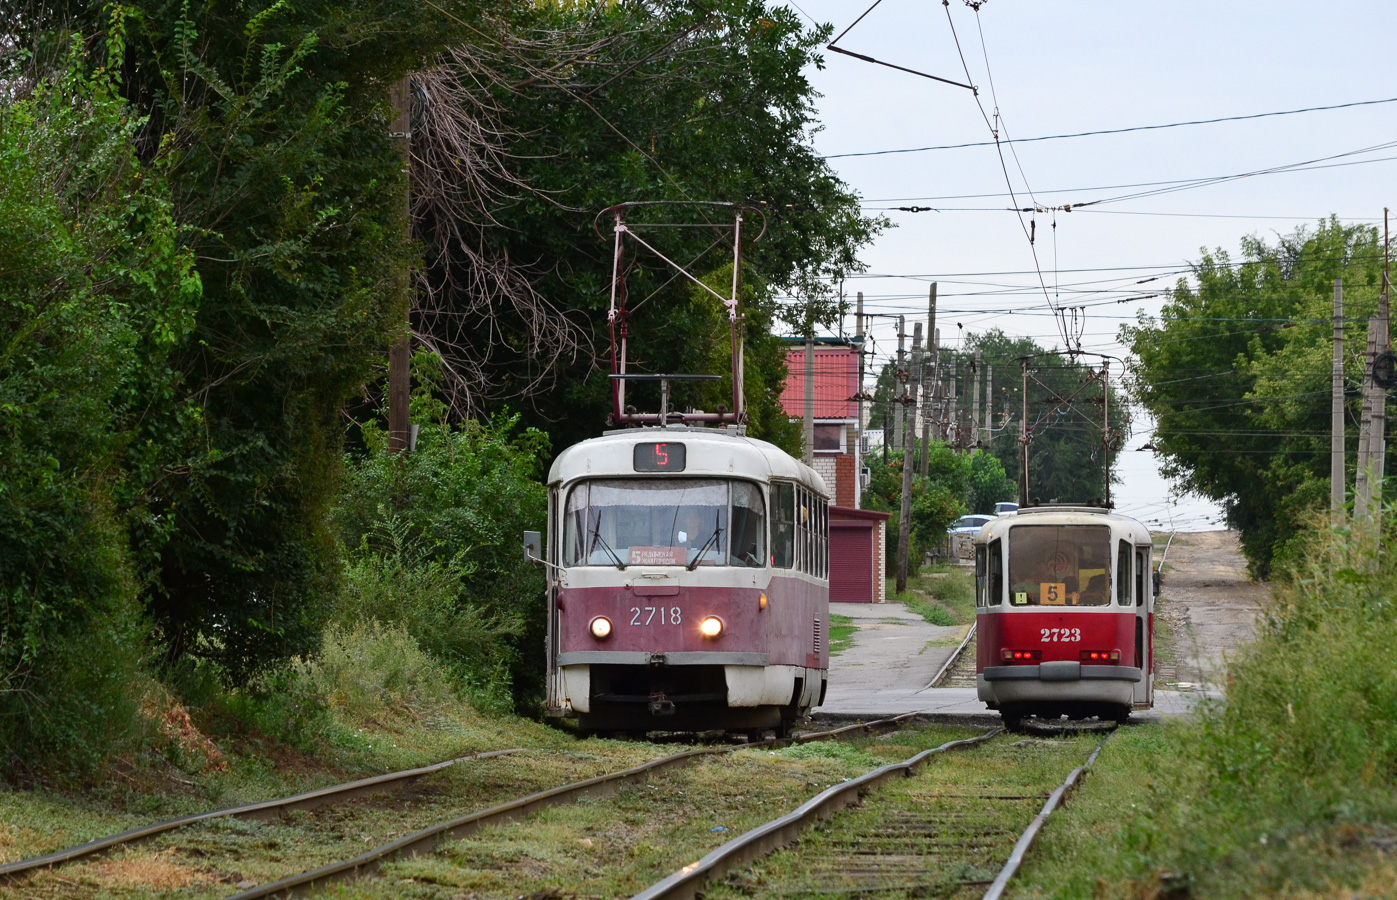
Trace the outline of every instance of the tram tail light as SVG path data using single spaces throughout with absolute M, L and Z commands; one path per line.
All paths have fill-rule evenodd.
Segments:
M 1120 660 L 1120 650 L 1092 650 L 1090 651 L 1084 650 L 1080 652 L 1080 661 L 1084 663 L 1105 664 L 1119 664 Z
M 1024 650 L 1002 649 L 1001 654 L 1002 660 L 1006 662 L 1025 664 L 1040 661 L 1042 656 L 1041 650 Z

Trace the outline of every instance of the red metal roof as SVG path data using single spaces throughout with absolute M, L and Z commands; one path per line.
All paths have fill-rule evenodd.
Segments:
M 817 344 L 814 349 L 814 418 L 819 419 L 857 419 L 857 402 L 850 399 L 859 391 L 858 378 L 859 350 L 849 346 L 822 346 Z M 788 371 L 785 388 L 781 396 L 782 407 L 788 416 L 798 418 L 804 416 L 805 384 L 805 347 L 800 345 L 788 348 L 786 359 Z

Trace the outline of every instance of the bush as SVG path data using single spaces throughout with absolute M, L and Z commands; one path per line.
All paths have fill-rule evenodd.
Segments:
M 323 632 L 321 653 L 303 667 L 304 676 L 316 696 L 351 721 L 380 727 L 398 721 L 418 722 L 452 703 L 456 696 L 448 673 L 436 660 L 421 648 L 406 628 L 367 621 L 348 628 L 332 624 Z
M 132 690 L 146 650 L 135 568 L 121 507 L 134 490 L 128 485 L 138 420 L 145 414 L 150 388 L 163 382 L 169 348 L 190 329 L 200 286 L 189 253 L 181 247 L 161 173 L 143 169 L 130 150 L 140 122 L 128 116 L 108 75 L 87 76 L 75 53 L 67 71 L 38 84 L 27 98 L 0 100 L 0 330 L 5 336 L 0 358 L 0 765 L 39 766 L 57 775 L 90 772 L 111 755 L 127 748 L 141 732 Z
M 539 478 L 547 437 L 532 428 L 515 434 L 519 417 L 501 415 L 485 422 L 467 421 L 457 428 L 445 424 L 430 397 L 430 381 L 414 400 L 414 419 L 436 422 L 422 425 L 414 453 L 388 456 L 382 431 L 372 422 L 363 427 L 369 454 L 346 460 L 347 485 L 333 514 L 349 562 L 347 585 L 336 617 L 346 625 L 367 617 L 404 625 L 417 641 L 465 679 L 472 696 L 487 706 L 513 706 L 521 712 L 536 712 L 542 696 L 545 611 L 542 572 L 522 559 L 522 531 L 542 528 L 547 520 L 546 492 Z M 419 369 L 432 358 L 418 356 Z

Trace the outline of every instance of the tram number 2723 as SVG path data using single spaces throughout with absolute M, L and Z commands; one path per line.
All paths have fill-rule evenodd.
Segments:
M 682 623 L 681 614 L 681 607 L 631 607 L 632 617 L 629 625 L 636 626 L 648 626 L 652 624 L 665 625 L 677 625 Z
M 1040 628 L 1041 642 L 1045 643 L 1052 642 L 1078 642 L 1082 641 L 1080 628 Z

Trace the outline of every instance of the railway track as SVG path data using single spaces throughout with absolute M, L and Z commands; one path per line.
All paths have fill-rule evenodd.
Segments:
M 760 897 L 928 897 L 999 900 L 1050 813 L 1060 805 L 1108 740 L 1083 735 L 1053 740 L 989 740 L 1000 733 L 997 729 L 981 738 L 952 742 L 823 793 L 796 811 L 746 833 L 633 896 L 631 900 L 688 900 L 702 891 L 706 900 Z M 857 809 L 815 829 L 821 821 L 878 787 L 883 789 Z M 931 756 L 952 749 L 964 751 L 928 765 Z M 1062 775 L 1094 743 L 1084 762 Z M 792 843 L 792 849 L 771 852 Z
M 189 896 L 228 897 L 230 885 L 239 899 L 297 896 L 372 873 L 385 863 L 431 853 L 443 842 L 462 839 L 485 827 L 501 825 L 547 809 L 614 794 L 618 790 L 705 759 L 743 750 L 771 749 L 898 729 L 912 718 L 901 716 L 796 737 L 736 746 L 703 747 L 665 756 L 639 765 L 505 800 L 469 813 L 448 816 L 427 827 L 403 828 L 404 817 L 420 821 L 440 809 L 475 804 L 450 790 L 424 794 L 386 808 L 378 804 L 351 810 L 369 794 L 398 790 L 422 778 L 451 770 L 465 759 L 349 783 L 286 798 L 155 823 L 64 850 L 0 867 L 0 896 L 67 896 L 72 887 L 91 887 L 93 896 L 102 896 L 102 879 L 54 872 L 57 866 L 93 867 L 92 858 L 112 856 L 112 866 L 128 862 L 133 869 L 181 868 L 194 874 L 173 884 Z M 326 843 L 325 852 L 336 854 L 330 862 L 259 884 L 244 875 L 251 855 L 261 856 L 253 870 L 273 868 L 284 858 L 302 858 L 294 847 L 301 841 Z M 494 781 L 495 794 L 521 779 L 497 770 L 492 778 L 476 773 L 465 782 L 481 786 Z M 133 845 L 151 841 L 164 846 L 139 858 Z M 507 750 L 465 758 L 506 757 L 521 751 Z M 343 849 L 363 841 L 370 849 L 344 855 Z M 390 830 L 397 832 L 388 841 L 374 838 Z M 201 836 L 181 836 L 181 832 L 203 830 Z M 482 789 L 476 796 L 487 798 L 491 792 Z M 247 826 L 235 824 L 253 818 Z

